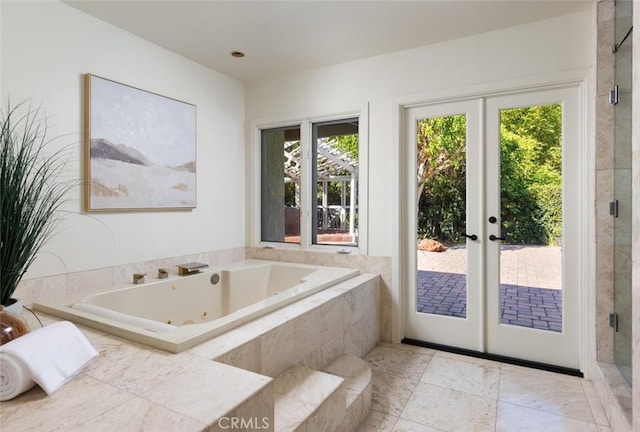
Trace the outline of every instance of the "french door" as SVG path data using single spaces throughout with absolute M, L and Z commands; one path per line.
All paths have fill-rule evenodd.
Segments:
M 575 369 L 579 368 L 578 344 L 579 292 L 578 286 L 580 246 L 579 229 L 580 184 L 579 179 L 579 93 L 577 87 L 567 87 L 417 106 L 404 109 L 405 146 L 404 158 L 407 203 L 406 256 L 405 337 L 428 342 Z

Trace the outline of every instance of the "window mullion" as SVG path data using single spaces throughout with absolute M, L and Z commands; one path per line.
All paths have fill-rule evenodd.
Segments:
M 300 142 L 302 159 L 301 164 L 300 180 L 301 200 L 301 236 L 300 243 L 304 248 L 308 248 L 311 243 L 311 235 L 312 215 L 311 210 L 312 206 L 311 193 L 312 184 L 311 177 L 312 169 L 311 146 L 311 130 L 309 121 L 301 121 L 300 130 Z

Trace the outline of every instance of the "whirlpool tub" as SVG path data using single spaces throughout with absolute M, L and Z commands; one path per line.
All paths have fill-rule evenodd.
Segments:
M 179 352 L 245 323 L 357 275 L 358 270 L 268 261 L 248 260 L 233 263 L 192 275 L 159 279 L 143 284 L 134 284 L 89 296 L 80 302 L 64 305 L 34 303 L 34 308 L 41 311 L 126 338 L 172 352 Z

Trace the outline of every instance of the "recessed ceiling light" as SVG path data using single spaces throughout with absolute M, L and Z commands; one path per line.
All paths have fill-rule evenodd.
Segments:
M 239 51 L 232 51 L 230 55 L 236 58 L 241 58 L 245 56 L 245 54 L 243 52 Z

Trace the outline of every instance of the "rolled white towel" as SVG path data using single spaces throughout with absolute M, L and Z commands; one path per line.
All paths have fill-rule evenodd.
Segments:
M 24 362 L 14 357 L 13 354 L 2 351 L 0 351 L 0 401 L 9 400 L 19 395 L 33 387 L 36 383 L 31 379 L 31 375 Z
M 2 364 L 0 380 L 0 390 L 1 400 L 7 400 L 27 390 L 33 386 L 29 380 L 41 386 L 46 393 L 50 394 L 59 388 L 83 369 L 98 353 L 76 326 L 67 321 L 62 321 L 51 324 L 33 331 L 10 342 L 0 347 L 0 363 Z

